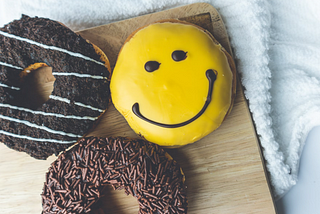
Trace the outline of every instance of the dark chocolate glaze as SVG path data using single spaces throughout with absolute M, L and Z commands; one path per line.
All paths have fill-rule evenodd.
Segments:
M 216 73 L 218 72 L 212 69 L 208 69 L 206 72 L 206 76 L 209 82 L 209 86 L 207 98 L 205 103 L 201 110 L 199 111 L 200 112 L 190 119 L 184 122 L 175 124 L 166 124 L 157 122 L 149 119 L 142 115 L 139 109 L 139 105 L 140 104 L 136 103 L 132 106 L 132 110 L 135 115 L 141 119 L 145 120 L 145 121 L 158 126 L 166 128 L 176 128 L 184 126 L 192 122 L 198 118 L 204 113 L 211 101 L 212 97 L 213 85 L 217 77 Z
M 160 63 L 156 61 L 149 61 L 147 62 L 146 62 L 144 67 L 147 72 L 152 72 L 158 70 L 160 66 Z
M 187 55 L 187 52 L 185 52 L 181 50 L 177 50 L 173 52 L 171 56 L 174 61 L 179 62 L 177 61 L 181 61 L 185 59 L 186 59 Z

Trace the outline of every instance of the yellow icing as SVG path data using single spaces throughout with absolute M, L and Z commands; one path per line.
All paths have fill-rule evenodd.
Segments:
M 215 44 L 210 36 L 197 27 L 186 24 L 165 22 L 150 25 L 135 33 L 131 39 L 124 44 L 120 53 L 111 78 L 111 94 L 113 102 L 116 108 L 125 118 L 133 130 L 147 140 L 165 146 L 179 146 L 194 142 L 207 135 L 220 126 L 226 115 L 232 102 L 232 84 L 233 76 L 226 57 L 219 44 Z M 203 114 L 196 120 L 184 126 L 176 128 L 166 128 L 151 124 L 137 117 L 132 111 L 132 107 L 135 103 L 139 103 L 141 114 L 154 121 L 167 124 L 174 124 L 184 122 L 195 116 L 203 107 L 208 94 L 209 82 L 205 74 L 208 69 L 217 70 L 217 78 L 214 84 L 211 102 Z M 171 55 L 174 50 L 182 50 L 188 53 L 186 59 L 177 62 L 172 59 Z M 160 63 L 159 69 L 153 72 L 147 72 L 143 66 L 149 61 L 156 61 Z

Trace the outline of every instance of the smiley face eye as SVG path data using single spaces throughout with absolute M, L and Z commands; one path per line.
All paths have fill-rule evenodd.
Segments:
M 181 50 L 177 50 L 171 53 L 173 54 L 171 55 L 173 60 L 177 62 L 186 59 L 187 55 L 187 52 L 185 52 Z
M 156 61 L 149 61 L 147 62 L 146 62 L 144 67 L 147 72 L 152 72 L 158 69 L 159 69 L 160 63 Z

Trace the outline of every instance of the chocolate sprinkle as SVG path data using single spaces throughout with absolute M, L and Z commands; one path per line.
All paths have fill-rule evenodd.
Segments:
M 156 145 L 140 139 L 129 139 L 120 137 L 116 138 L 105 138 L 89 137 L 83 139 L 76 145 L 68 151 L 63 152 L 51 165 L 46 175 L 47 180 L 44 185 L 42 197 L 43 214 L 71 213 L 76 214 L 89 213 L 93 204 L 98 201 L 103 190 L 106 185 L 110 185 L 117 190 L 124 189 L 126 194 L 131 195 L 137 198 L 139 206 L 139 214 L 148 213 L 187 213 L 187 203 L 184 181 L 184 177 L 181 173 L 180 166 L 173 160 L 169 160 L 164 150 Z

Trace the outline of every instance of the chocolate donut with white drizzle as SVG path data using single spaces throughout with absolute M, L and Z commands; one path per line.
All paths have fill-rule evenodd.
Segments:
M 73 144 L 90 129 L 98 118 L 106 109 L 110 98 L 109 87 L 110 67 L 108 59 L 101 50 L 81 37 L 65 26 L 55 21 L 37 17 L 33 18 L 23 15 L 21 19 L 13 21 L 0 29 L 0 141 L 4 143 L 9 147 L 19 151 L 23 151 L 38 159 L 44 159 L 53 154 L 57 154 Z M 48 101 L 36 109 L 25 100 L 25 89 L 23 84 L 29 75 L 29 67 L 37 67 L 38 65 L 51 67 L 55 79 L 53 91 Z

